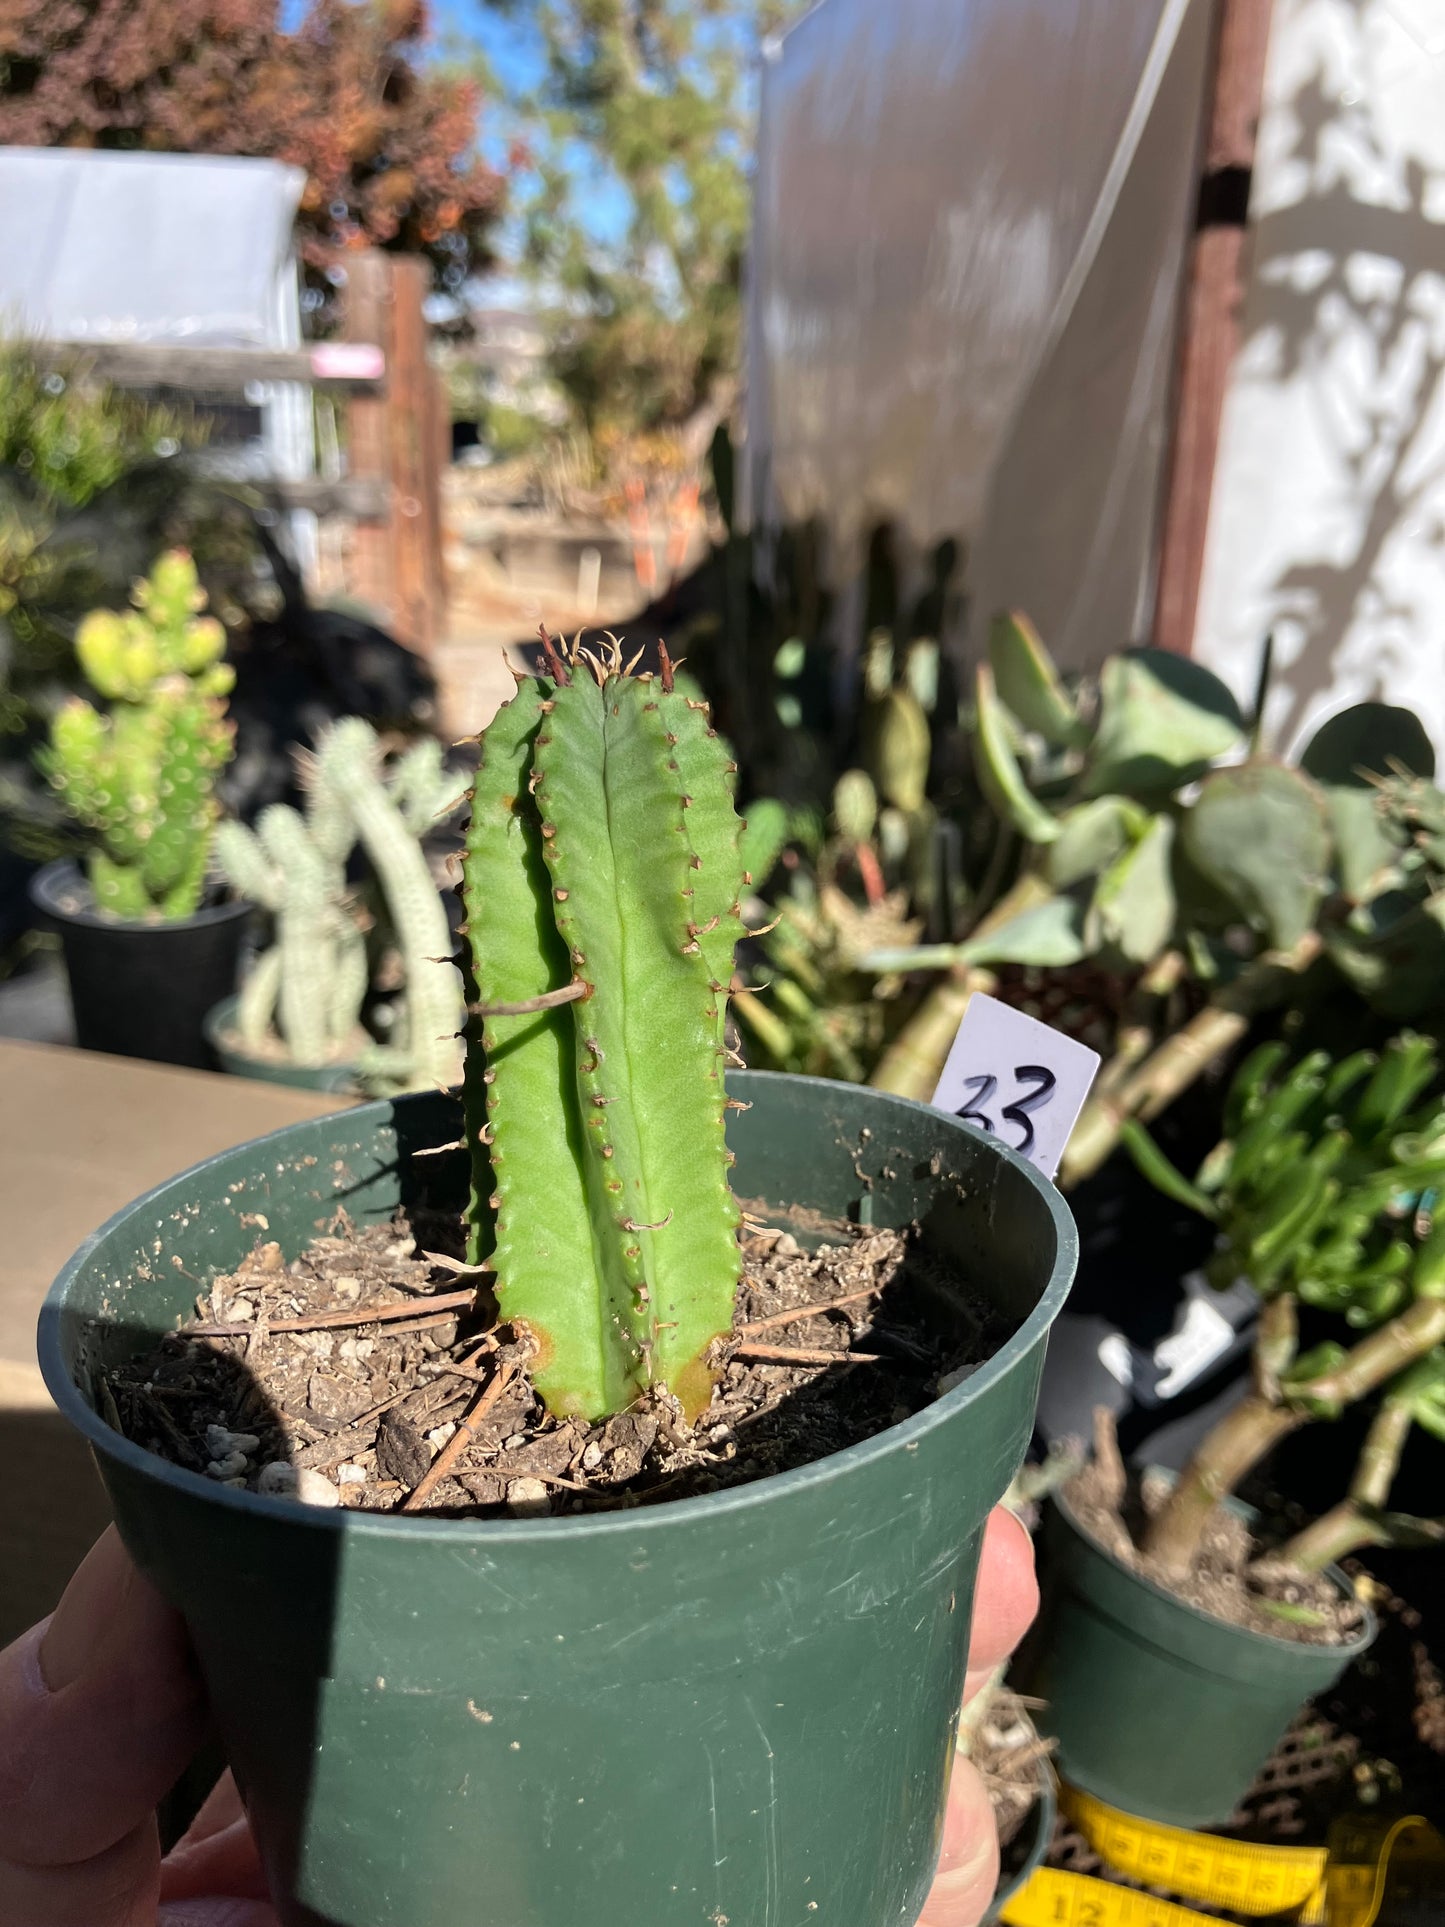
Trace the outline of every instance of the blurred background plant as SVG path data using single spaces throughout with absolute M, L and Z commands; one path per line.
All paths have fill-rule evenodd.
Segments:
M 1138 1121 L 1125 1122 L 1125 1142 L 1144 1175 L 1162 1192 L 1215 1225 L 1218 1238 L 1206 1272 L 1219 1289 L 1245 1278 L 1261 1299 L 1251 1379 L 1199 1446 L 1150 1524 L 1145 1547 L 1169 1572 L 1187 1571 L 1214 1508 L 1281 1439 L 1309 1423 L 1339 1420 L 1351 1407 L 1378 1396 L 1347 1494 L 1272 1556 L 1275 1565 L 1313 1572 L 1365 1545 L 1445 1544 L 1445 1522 L 1392 1514 L 1388 1501 L 1413 1427 L 1445 1439 L 1445 1162 L 1445 1102 L 1440 1093 L 1438 1046 L 1432 1038 L 1402 1032 L 1377 1053 L 1363 1049 L 1340 1057 L 1322 1049 L 1296 1057 L 1277 1039 L 1260 1047 L 1240 1066 L 1223 1105 L 1223 1134 L 1191 1180 L 1182 1175 Z M 1336 1317 L 1363 1336 L 1348 1347 L 1328 1332 Z M 1301 1316 L 1311 1312 L 1327 1317 L 1301 1343 Z
M 754 1058 L 779 1068 L 821 1070 L 922 1099 L 930 1097 L 970 994 L 983 988 L 1096 1047 L 1106 1061 L 1062 1168 L 1065 1185 L 1089 1176 L 1115 1146 L 1123 1117 L 1157 1115 L 1209 1067 L 1225 1062 L 1258 1020 L 1346 997 L 1365 1026 L 1429 1013 L 1438 1003 L 1445 952 L 1445 809 L 1426 732 L 1408 710 L 1361 703 L 1324 724 L 1294 766 L 1260 752 L 1257 723 L 1269 682 L 1268 648 L 1249 719 L 1223 684 L 1199 665 L 1160 650 L 1127 650 L 1107 659 L 1097 676 L 1062 678 L 1024 616 L 997 618 L 968 694 L 960 697 L 936 642 L 899 624 L 871 629 L 861 654 L 857 707 L 841 725 L 837 675 L 797 636 L 775 650 L 766 680 L 781 748 L 756 724 L 742 733 L 762 769 L 787 770 L 794 800 L 780 866 L 759 891 L 753 924 L 769 927 L 744 967 L 746 993 L 735 1006 Z
M 217 821 L 216 777 L 231 753 L 232 733 L 225 707 L 235 674 L 224 660 L 225 632 L 220 622 L 203 613 L 206 601 L 191 557 L 181 549 L 162 554 L 148 575 L 135 583 L 127 611 L 93 610 L 81 622 L 75 644 L 82 671 L 106 709 L 79 695 L 68 698 L 53 716 L 49 743 L 37 756 L 39 767 L 65 809 L 86 833 L 86 868 L 96 909 L 127 922 L 182 920 L 192 915 L 202 902 L 208 879 L 213 831 Z
M 344 1063 L 353 1067 L 358 1083 L 375 1094 L 448 1085 L 460 1066 L 461 980 L 452 962 L 447 910 L 428 863 L 423 840 L 461 807 L 466 782 L 446 766 L 439 744 L 423 739 L 389 762 L 375 730 L 358 718 L 330 725 L 301 760 L 304 810 L 277 803 L 261 811 L 253 830 L 233 820 L 220 824 L 215 843 L 219 865 L 234 889 L 270 914 L 274 941 L 257 955 L 235 1004 L 232 1022 L 240 1049 L 261 1063 L 277 1060 L 308 1068 Z M 348 866 L 359 842 L 364 848 L 370 875 L 353 880 Z

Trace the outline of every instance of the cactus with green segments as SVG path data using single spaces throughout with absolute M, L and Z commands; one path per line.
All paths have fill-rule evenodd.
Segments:
M 203 613 L 206 599 L 189 554 L 176 549 L 158 558 L 149 577 L 135 583 L 130 611 L 95 610 L 82 619 L 75 646 L 86 679 L 110 707 L 102 711 L 83 697 L 70 698 L 57 712 L 39 765 L 67 808 L 96 838 L 87 860 L 92 893 L 100 910 L 127 921 L 178 920 L 192 915 L 203 898 L 218 810 L 215 781 L 231 754 L 232 734 L 224 706 L 235 675 L 224 659 L 225 632 L 218 620 Z
M 1335 1061 L 1323 1050 L 1291 1060 L 1283 1043 L 1263 1044 L 1240 1066 L 1225 1102 L 1224 1135 L 1190 1180 L 1173 1165 L 1140 1123 L 1125 1123 L 1124 1138 L 1142 1173 L 1164 1193 L 1214 1224 L 1219 1239 L 1207 1271 L 1221 1288 L 1246 1278 L 1262 1299 L 1250 1388 L 1205 1437 L 1149 1527 L 1145 1548 L 1172 1574 L 1187 1571 L 1216 1506 L 1281 1438 L 1307 1424 L 1331 1421 L 1363 1400 L 1379 1398 L 1354 1478 L 1342 1501 L 1286 1545 L 1272 1563 L 1307 1573 L 1369 1543 L 1445 1543 L 1445 1522 L 1403 1518 L 1388 1511 L 1389 1489 L 1412 1425 L 1445 1437 L 1445 1154 L 1445 1102 L 1434 1041 L 1402 1032 L 1378 1054 L 1362 1050 Z M 1349 1346 L 1332 1340 L 1298 1352 L 1297 1313 L 1301 1304 L 1339 1317 L 1360 1336 Z
M 666 662 L 659 678 L 631 674 L 611 641 L 599 653 L 575 648 L 566 660 L 551 652 L 549 678 L 528 679 L 483 733 L 462 875 L 471 1014 L 463 1108 L 475 1166 L 470 1255 L 491 1266 L 503 1315 L 532 1339 L 532 1377 L 553 1412 L 595 1417 L 622 1410 L 647 1391 L 666 1391 L 691 1420 L 711 1397 L 711 1345 L 730 1328 L 739 1276 L 738 1211 L 728 1183 L 722 1029 L 744 884 L 731 759 L 696 692 Z

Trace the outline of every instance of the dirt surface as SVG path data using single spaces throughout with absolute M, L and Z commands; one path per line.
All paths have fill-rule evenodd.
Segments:
M 448 1219 L 356 1228 L 340 1211 L 328 1233 L 288 1266 L 276 1244 L 259 1244 L 236 1272 L 219 1278 L 198 1301 L 195 1320 L 98 1386 L 102 1410 L 134 1442 L 227 1484 L 324 1505 L 488 1516 L 591 1511 L 695 1495 L 805 1464 L 871 1436 L 919 1410 L 995 1349 L 1005 1333 L 963 1299 L 951 1329 L 941 1329 L 924 1267 L 899 1231 L 834 1231 L 841 1240 L 806 1253 L 791 1233 L 750 1228 L 743 1234 L 744 1278 L 713 1401 L 694 1428 L 685 1428 L 665 1398 L 647 1399 L 605 1423 L 557 1422 L 545 1413 L 527 1377 L 527 1344 L 498 1318 L 487 1284 L 459 1263 L 460 1226 Z
M 1121 1470 L 1095 1457 L 1065 1489 L 1069 1511 L 1086 1534 L 1133 1570 L 1216 1619 L 1260 1633 L 1316 1645 L 1339 1644 L 1356 1634 L 1363 1614 L 1357 1600 L 1341 1594 L 1329 1577 L 1284 1575 L 1256 1563 L 1267 1550 L 1244 1519 L 1217 1508 L 1203 1536 L 1193 1567 L 1185 1580 L 1166 1577 L 1139 1547 L 1145 1526 L 1167 1495 L 1168 1483 L 1129 1474 L 1121 1489 Z

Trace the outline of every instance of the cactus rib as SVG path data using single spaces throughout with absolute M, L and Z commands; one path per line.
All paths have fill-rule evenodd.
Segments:
M 648 1388 L 667 1390 L 692 1419 L 711 1395 L 710 1345 L 729 1326 L 739 1273 L 737 1210 L 726 1181 L 721 1026 L 743 879 L 727 752 L 686 690 L 625 673 L 616 644 L 602 660 L 574 650 L 570 666 L 553 658 L 554 683 L 527 682 L 484 733 L 463 877 L 473 992 L 487 1069 L 469 1047 L 464 1099 L 477 1179 L 472 1214 L 473 1256 L 491 1250 L 501 1308 L 535 1339 L 534 1379 L 553 1411 L 594 1416 L 622 1409 Z M 565 1003 L 507 1013 L 576 981 L 586 990 Z

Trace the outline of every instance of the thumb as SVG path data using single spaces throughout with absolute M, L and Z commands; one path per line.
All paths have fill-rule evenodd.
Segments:
M 916 1927 L 979 1927 L 992 1900 L 998 1880 L 999 1854 L 996 1828 L 991 1803 L 983 1781 L 972 1763 L 960 1757 L 955 1759 L 937 1877 Z
M 159 1858 L 153 1815 L 155 1805 L 185 1765 L 200 1740 L 205 1706 L 179 1618 L 138 1573 L 110 1528 L 83 1562 L 52 1617 L 0 1653 L 0 1920 L 54 1927 L 128 1927 L 154 1917 Z

